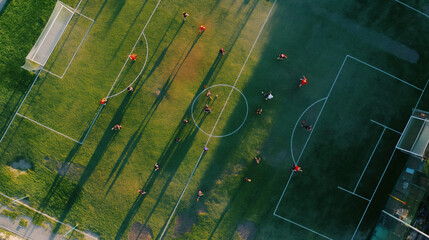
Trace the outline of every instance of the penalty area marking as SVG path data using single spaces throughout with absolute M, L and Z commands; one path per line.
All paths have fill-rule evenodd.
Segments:
M 32 122 L 49 130 L 60 135 L 73 141 L 77 143 L 82 144 L 82 143 L 66 135 L 55 130 L 40 123 L 32 119 L 18 113 L 15 114 L 17 115 Z
M 226 137 L 236 133 L 236 132 L 240 130 L 246 121 L 247 120 L 249 108 L 247 99 L 243 93 L 238 89 L 234 86 L 225 84 L 216 84 L 218 85 L 214 85 L 207 88 L 203 91 L 198 94 L 192 103 L 191 109 L 191 113 L 192 119 L 195 125 L 200 131 L 204 133 L 210 137 L 220 138 L 222 137 Z M 234 90 L 238 91 L 244 99 L 246 104 L 246 112 L 244 120 L 238 128 L 232 132 L 224 135 L 218 135 L 220 136 L 210 134 L 201 129 L 196 122 L 195 118 L 194 117 L 194 111 L 193 113 L 194 105 L 195 103 L 204 92 L 209 90 L 210 88 L 217 87 L 221 87 L 219 86 L 227 87 L 231 87 L 233 91 Z
M 295 222 L 283 217 L 278 215 L 275 213 L 273 213 L 273 215 L 286 221 L 300 227 L 309 231 L 315 234 L 327 239 L 332 240 L 332 238 L 330 238 L 309 228 Z

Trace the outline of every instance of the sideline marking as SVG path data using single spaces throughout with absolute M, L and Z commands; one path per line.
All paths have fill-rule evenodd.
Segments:
M 389 127 L 387 127 L 387 126 L 376 121 L 371 119 L 370 121 L 383 127 L 399 134 L 402 135 L 402 133 Z
M 313 103 L 303 111 L 303 112 L 298 119 L 293 130 L 291 137 L 291 151 L 292 159 L 296 166 L 297 165 L 297 161 L 296 163 L 295 158 L 293 152 L 293 138 L 295 131 L 295 130 L 297 126 L 300 121 L 300 120 L 306 112 L 307 111 L 314 105 L 318 103 L 323 100 L 324 100 L 328 99 L 326 97 L 321 99 L 320 99 L 317 101 Z
M 426 14 L 408 5 L 398 0 L 394 0 L 397 2 L 415 11 L 419 13 L 428 18 L 429 18 L 429 15 Z
M 351 58 L 353 58 L 352 59 L 361 63 L 369 67 L 379 71 L 399 81 L 400 81 L 405 84 L 418 90 L 423 92 L 423 89 L 419 88 L 414 85 L 407 82 L 389 73 L 374 66 L 361 60 L 349 55 L 347 56 Z
M 278 215 L 274 213 L 273 214 L 273 215 L 286 221 L 290 223 L 294 224 L 311 232 L 327 239 L 331 240 L 333 239 L 326 236 L 311 229 L 299 224 L 288 219 Z
M 271 13 L 274 8 L 276 4 L 277 0 L 275 0 L 268 14 L 267 15 L 265 20 L 255 40 L 239 73 L 237 77 L 233 86 L 234 87 L 231 91 L 217 120 L 208 139 L 205 144 L 205 146 L 207 146 L 210 140 L 218 122 L 227 103 L 237 83 L 246 64 L 264 28 L 266 23 L 270 17 Z M 176 205 L 171 214 L 158 240 L 162 240 L 171 220 L 181 200 L 181 198 L 185 192 L 190 181 L 204 154 L 204 151 L 203 151 L 194 168 L 194 170 L 191 174 L 186 185 L 185 186 L 180 197 L 176 204 Z
M 19 204 L 25 207 L 42 215 L 54 221 L 66 226 L 70 228 L 72 228 L 73 227 L 69 225 L 56 219 L 55 218 L 48 215 L 34 208 L 33 208 L 26 204 L 21 202 L 16 199 L 13 198 L 8 196 L 7 195 L 0 192 L 0 196 L 1 195 L 9 199 L 14 201 Z M 97 240 L 99 239 L 95 237 L 84 232 L 80 230 L 76 229 L 76 231 L 84 235 L 93 239 L 97 239 Z
M 368 166 L 375 152 L 375 151 L 377 148 L 385 132 L 386 128 L 384 128 L 378 140 L 378 141 L 373 150 L 362 173 L 353 191 L 353 193 L 355 193 L 358 186 Z
M 281 199 L 282 199 L 289 184 L 294 173 L 294 171 L 292 171 L 292 172 L 283 191 L 279 201 L 278 202 L 275 209 L 273 214 L 275 214 L 278 208 L 281 201 Z
M 337 188 L 344 191 L 356 196 L 369 202 L 370 200 L 362 196 L 350 191 L 339 186 L 337 186 Z
M 82 144 L 82 143 L 66 135 L 55 130 L 40 123 L 32 119 L 18 113 L 15 114 L 30 121 L 51 131 L 56 133 L 73 141 L 77 143 Z
M 419 104 L 426 89 L 428 85 L 429 81 L 429 79 L 428 79 L 422 92 L 420 95 L 420 96 L 413 110 L 413 112 L 416 110 Z
M 197 95 L 192 103 L 191 110 L 191 115 L 194 123 L 197 128 L 204 133 L 210 137 L 219 137 L 217 138 L 226 137 L 232 135 L 241 129 L 245 122 L 246 122 L 248 115 L 249 108 L 247 99 L 243 93 L 240 90 L 233 86 L 225 84 L 216 84 L 218 85 L 214 85 L 207 88 Z M 246 114 L 244 119 L 242 123 L 237 129 L 230 133 L 222 135 L 212 135 L 206 132 L 200 128 L 196 122 L 194 117 L 193 110 L 195 102 L 197 101 L 202 94 L 203 93 L 211 88 L 215 87 L 219 87 L 217 86 L 223 86 L 230 87 L 235 90 L 236 90 L 241 94 L 245 101 L 246 105 Z

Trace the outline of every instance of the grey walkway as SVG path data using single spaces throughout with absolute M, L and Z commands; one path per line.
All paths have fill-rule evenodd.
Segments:
M 51 237 L 52 234 L 50 230 L 46 230 L 43 228 L 35 225 L 31 223 L 31 218 L 26 217 L 22 217 L 29 222 L 28 227 L 20 227 L 19 224 L 20 217 L 18 217 L 15 221 L 11 218 L 1 215 L 0 216 L 0 228 L 4 229 L 17 235 L 26 239 L 37 240 L 61 240 L 66 239 L 60 235 L 56 235 L 55 237 Z

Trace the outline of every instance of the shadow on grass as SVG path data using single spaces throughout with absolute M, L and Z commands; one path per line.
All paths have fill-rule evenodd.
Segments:
M 137 21 L 137 19 L 140 15 L 144 8 L 147 2 L 147 0 L 145 0 L 145 1 L 142 6 L 138 12 L 136 16 L 132 21 L 132 23 L 128 29 L 126 33 L 118 45 L 118 47 L 117 49 L 112 56 L 110 60 L 111 61 L 115 58 L 119 51 L 121 46 L 122 46 L 125 40 L 128 36 L 131 30 Z
M 59 218 L 59 221 L 64 221 L 75 202 L 79 199 L 84 185 L 92 174 L 116 135 L 116 131 L 114 132 L 110 129 L 113 125 L 121 123 L 126 107 L 131 99 L 131 95 L 127 95 L 121 105 L 116 112 L 113 117 L 100 141 L 97 146 L 91 158 L 74 189 L 70 196 L 62 213 Z M 52 233 L 57 233 L 61 226 L 58 222 L 53 229 Z
M 181 122 L 176 129 L 176 130 L 157 162 L 158 162 L 161 168 L 158 172 L 153 171 L 143 185 L 141 189 L 149 194 L 152 187 L 159 174 L 163 174 L 168 175 L 166 182 L 161 190 L 155 205 L 150 212 L 148 217 L 143 226 L 146 226 L 149 220 L 156 209 L 174 176 L 191 147 L 197 133 L 198 133 L 198 129 L 194 126 L 184 125 Z M 116 235 L 115 239 L 121 239 L 132 219 L 138 211 L 141 204 L 137 208 L 133 205 L 121 225 Z M 175 136 L 184 135 L 179 143 L 174 142 Z M 206 115 L 201 120 L 200 125 L 205 119 Z M 143 233 L 141 231 L 138 236 Z

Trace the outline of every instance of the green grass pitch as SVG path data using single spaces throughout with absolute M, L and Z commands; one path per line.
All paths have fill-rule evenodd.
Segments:
M 427 91 L 429 51 L 427 43 L 429 22 L 423 1 L 405 0 L 401 4 L 393 0 L 314 1 L 282 0 L 179 0 L 175 1 L 141 0 L 82 0 L 77 11 L 95 20 L 93 26 L 88 19 L 75 15 L 38 78 L 20 67 L 46 23 L 55 4 L 53 0 L 31 1 L 13 0 L 0 13 L 0 134 L 5 136 L 0 144 L 0 192 L 16 198 L 28 195 L 29 205 L 66 223 L 95 234 L 101 239 L 349 239 L 367 239 L 408 157 L 394 148 L 414 107 L 429 111 L 429 95 Z M 20 174 L 10 168 L 11 163 L 24 158 L 33 165 L 29 171 Z M 108 104 L 100 110 L 100 99 L 123 90 L 134 80 L 134 94 L 125 92 L 109 99 Z M 69 228 L 52 222 L 52 231 L 64 234 Z M 312 124 L 314 129 L 310 133 L 300 127 L 302 120 Z M 125 61 L 134 45 L 137 61 Z M 299 89 L 299 77 L 306 75 L 309 83 Z M 274 99 L 266 101 L 261 93 L 272 90 Z M 291 173 L 294 162 L 303 167 L 303 172 Z M 276 60 L 278 53 L 285 53 L 288 58 L 282 61 Z M 201 23 L 208 28 L 203 34 L 197 34 Z M 188 12 L 191 16 L 183 23 L 182 11 Z M 74 8 L 79 0 L 63 1 Z M 201 188 L 205 195 L 196 202 L 197 193 Z M 119 131 L 110 130 L 116 123 L 124 127 Z M 213 111 L 208 114 L 203 111 L 207 103 Z M 27 210 L 26 214 L 37 220 L 39 216 Z M 209 89 L 212 94 L 212 101 L 204 95 Z M 84 238 L 80 233 L 73 232 L 71 237 Z M 255 163 L 254 156 L 262 157 L 260 164 Z M 156 161 L 160 166 L 160 171 L 153 171 Z M 220 48 L 227 50 L 224 56 L 218 54 Z M 258 107 L 263 109 L 262 115 L 255 114 Z M 146 195 L 137 194 L 139 189 L 146 191 Z M 204 145 L 210 149 L 203 153 Z

